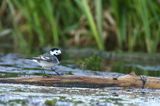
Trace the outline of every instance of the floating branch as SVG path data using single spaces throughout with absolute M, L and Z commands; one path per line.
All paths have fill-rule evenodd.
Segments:
M 32 77 L 28 78 L 24 77 L 14 78 L 0 78 L 0 83 L 7 83 L 22 84 L 26 84 L 41 85 L 46 86 L 63 87 L 80 87 L 95 88 L 112 87 L 128 87 L 145 88 L 149 88 L 160 89 L 160 78 L 152 77 L 142 77 L 134 75 L 133 75 L 127 74 L 129 75 L 125 75 L 117 77 L 103 77 L 93 76 L 89 77 L 85 76 L 55 76 L 46 78 L 42 77 Z

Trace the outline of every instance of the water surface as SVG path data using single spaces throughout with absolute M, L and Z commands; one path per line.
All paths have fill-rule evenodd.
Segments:
M 37 86 L 33 85 L 15 84 L 0 84 L 0 105 L 5 105 L 3 106 L 9 105 L 16 106 L 18 105 L 23 106 L 27 105 L 32 106 L 56 105 L 57 106 L 81 106 L 85 105 L 91 106 L 89 105 L 96 106 L 160 106 L 160 90 L 150 89 L 125 88 L 115 87 L 97 88 L 91 89 L 93 88 L 79 88 L 53 87 Z M 128 72 L 123 70 L 129 70 L 128 73 L 131 69 L 134 70 L 138 70 L 137 73 L 142 71 L 149 73 L 155 73 L 155 72 L 159 73 L 160 66 L 156 64 L 149 65 L 145 64 L 129 63 L 116 62 L 112 63 L 111 67 L 100 71 L 96 70 L 92 71 L 88 69 L 82 69 L 72 62 L 67 63 L 56 67 L 56 71 L 57 71 L 63 74 L 75 75 L 84 76 L 116 76 L 123 75 Z M 36 76 L 42 76 L 42 69 L 35 63 L 27 59 L 21 57 L 15 54 L 9 54 L 7 55 L 2 55 L 0 59 L 0 77 L 16 77 L 23 76 L 27 77 Z M 46 70 L 46 73 L 54 75 L 55 73 L 50 70 Z M 160 74 L 154 74 L 157 76 Z M 139 73 L 142 74 L 144 73 Z

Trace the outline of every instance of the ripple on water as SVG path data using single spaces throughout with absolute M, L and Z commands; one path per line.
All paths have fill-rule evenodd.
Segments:
M 72 88 L 58 87 L 54 87 L 36 86 L 32 85 L 12 84 L 0 84 L 0 104 L 9 104 L 14 102 L 18 104 L 23 104 L 21 103 L 36 105 L 44 105 L 44 103 L 49 102 L 49 103 L 54 101 L 56 105 L 73 105 L 77 104 L 90 105 L 103 105 L 101 106 L 110 105 L 120 105 L 124 104 L 129 105 L 139 105 L 139 106 L 143 105 L 158 106 L 160 98 L 160 90 L 144 89 L 125 89 L 118 87 L 117 88 L 113 87 L 101 89 L 79 88 Z

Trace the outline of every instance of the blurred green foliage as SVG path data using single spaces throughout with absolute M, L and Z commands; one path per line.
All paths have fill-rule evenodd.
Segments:
M 57 101 L 58 100 L 54 99 L 52 100 L 46 100 L 45 103 L 46 106 L 55 106 Z
M 91 56 L 87 58 L 81 60 L 76 63 L 81 67 L 79 68 L 86 69 L 87 69 L 95 71 L 100 71 L 102 67 L 101 68 L 102 64 L 102 58 L 98 57 L 100 56 L 92 55 L 94 56 Z
M 105 50 L 103 49 L 110 50 L 140 51 L 145 51 L 150 53 L 157 52 L 160 47 L 160 8 L 160 4 L 159 0 L 102 0 L 39 0 L 0 0 L 0 35 L 2 35 L 1 31 L 2 32 L 8 29 L 12 29 L 13 41 L 13 45 L 16 50 L 26 53 L 32 53 L 35 48 L 37 49 L 43 47 L 50 45 L 51 46 L 64 46 L 62 47 L 78 45 L 83 46 L 83 44 L 87 44 L 84 46 L 96 46 L 99 50 Z M 84 43 L 86 42 L 94 42 L 92 43 Z

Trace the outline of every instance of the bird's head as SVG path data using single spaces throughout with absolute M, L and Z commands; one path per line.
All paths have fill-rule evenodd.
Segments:
M 54 48 L 50 49 L 50 55 L 56 55 L 54 56 L 58 55 L 61 55 L 62 52 L 61 51 L 59 48 Z
M 50 49 L 49 53 L 51 54 L 49 55 L 55 56 L 60 60 L 61 59 L 61 55 L 62 53 L 60 49 L 58 48 L 54 48 Z

